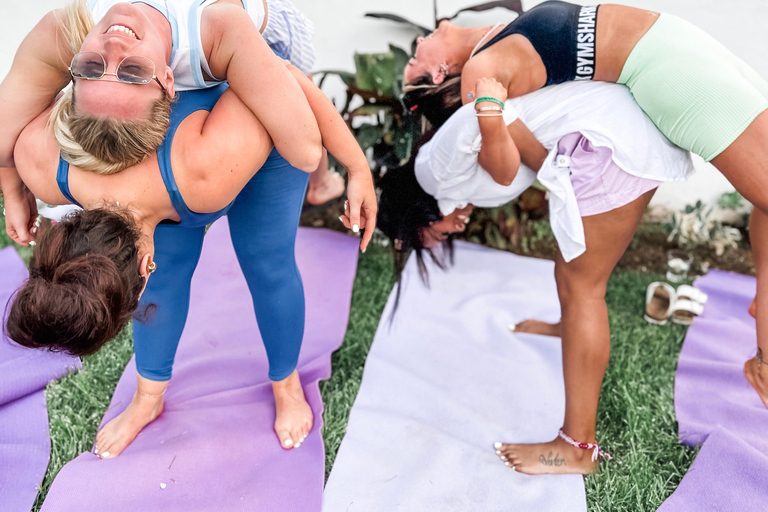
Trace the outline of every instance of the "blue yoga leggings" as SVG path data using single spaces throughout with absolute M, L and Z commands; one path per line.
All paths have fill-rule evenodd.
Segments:
M 267 161 L 241 192 L 227 213 L 234 249 L 250 290 L 259 327 L 269 360 L 269 378 L 274 381 L 284 380 L 296 367 L 304 331 L 305 306 L 303 285 L 295 260 L 295 241 L 301 209 L 309 175 L 293 167 L 274 150 Z M 141 300 L 140 308 L 153 303 L 158 308 L 145 324 L 134 320 L 133 329 L 137 370 L 142 377 L 156 381 L 170 380 L 175 354 L 188 315 L 191 279 L 201 253 L 205 228 L 187 228 L 182 225 L 161 224 L 157 228 L 154 236 L 156 269 Z

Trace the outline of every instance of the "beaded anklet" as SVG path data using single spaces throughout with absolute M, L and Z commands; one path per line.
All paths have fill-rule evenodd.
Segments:
M 607 452 L 601 449 L 597 443 L 581 443 L 576 441 L 571 438 L 560 429 L 558 435 L 562 439 L 567 443 L 575 447 L 586 450 L 593 450 L 591 460 L 594 462 L 601 458 L 605 460 L 612 460 L 612 456 Z

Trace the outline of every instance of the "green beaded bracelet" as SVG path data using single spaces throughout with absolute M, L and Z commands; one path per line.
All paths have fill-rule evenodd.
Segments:
M 476 105 L 481 102 L 486 102 L 484 101 L 492 102 L 504 108 L 505 104 L 503 101 L 494 97 L 484 96 L 485 97 L 480 97 L 476 99 L 474 103 Z

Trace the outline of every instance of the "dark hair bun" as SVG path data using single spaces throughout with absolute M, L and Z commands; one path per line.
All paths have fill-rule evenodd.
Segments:
M 138 301 L 144 282 L 139 273 L 138 250 L 139 231 L 126 217 L 115 211 L 99 209 L 79 212 L 56 224 L 40 239 L 30 265 L 30 279 L 18 293 L 8 313 L 7 332 L 9 337 L 23 346 L 65 352 L 78 356 L 88 355 L 97 351 L 125 326 L 138 306 Z

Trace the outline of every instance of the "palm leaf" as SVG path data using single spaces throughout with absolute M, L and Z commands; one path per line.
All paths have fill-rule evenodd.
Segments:
M 521 14 L 523 13 L 523 10 L 521 0 L 497 0 L 494 1 L 470 7 L 464 8 L 456 12 L 453 16 L 447 19 L 454 19 L 461 13 L 467 11 L 480 12 L 499 7 Z
M 421 35 L 426 35 L 432 32 L 434 30 L 425 27 L 400 16 L 392 14 L 384 13 L 366 13 L 364 17 L 369 17 L 379 19 L 383 19 L 400 23 L 408 25 L 416 29 L 421 32 Z

